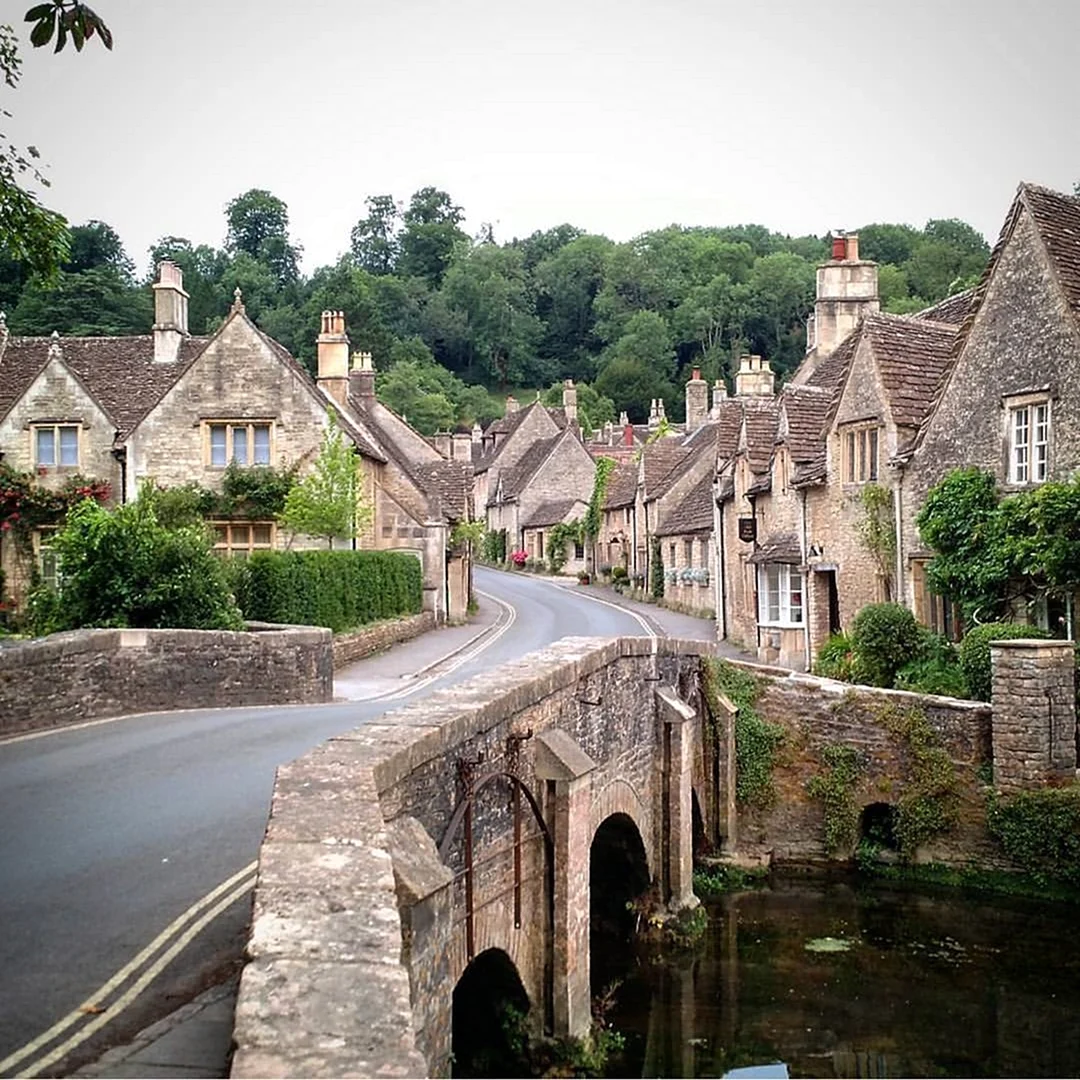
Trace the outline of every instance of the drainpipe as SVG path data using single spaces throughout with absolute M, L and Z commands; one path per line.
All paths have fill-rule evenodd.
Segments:
M 755 626 L 755 637 L 756 649 L 760 649 L 762 633 L 760 617 L 759 565 L 754 562 L 753 577 L 754 582 L 753 597 L 753 611 Z M 752 550 L 756 554 L 760 546 L 756 538 L 756 496 L 752 495 L 745 496 L 751 507 L 751 516 L 755 522 L 755 537 Z
M 906 596 L 906 585 L 903 573 L 903 536 L 902 513 L 903 508 L 902 493 L 903 468 L 901 464 L 896 464 L 896 481 L 894 487 L 895 578 L 896 582 L 894 600 L 907 607 Z
M 803 614 L 804 658 L 804 670 L 811 671 L 810 604 L 810 569 L 808 565 L 807 522 L 807 488 L 800 488 L 800 539 L 802 559 L 804 568 L 803 588 L 804 592 Z
M 110 452 L 119 465 L 120 471 L 120 504 L 127 503 L 127 451 L 126 446 L 118 446 L 113 448 Z
M 718 498 L 718 485 L 714 484 L 713 495 L 714 548 L 716 565 L 715 587 L 715 596 L 717 631 L 718 640 L 725 640 L 727 636 L 725 562 L 723 523 L 723 507 Z

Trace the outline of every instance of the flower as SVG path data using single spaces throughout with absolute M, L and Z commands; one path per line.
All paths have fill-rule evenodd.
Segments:
M 524 566 L 528 558 L 526 550 L 519 549 L 512 552 L 510 558 L 514 565 L 520 567 Z

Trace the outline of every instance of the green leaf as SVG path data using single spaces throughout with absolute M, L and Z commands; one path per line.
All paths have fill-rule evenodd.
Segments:
M 31 44 L 35 47 L 40 47 L 48 43 L 51 39 L 55 29 L 56 19 L 54 10 L 50 10 L 49 14 L 40 19 L 32 31 L 30 36 Z
M 62 21 L 57 25 L 57 41 L 54 49 L 54 53 L 59 53 L 63 48 L 67 40 L 67 30 Z
M 24 16 L 24 21 L 35 22 L 48 18 L 55 10 L 55 5 L 52 3 L 42 3 L 35 6 L 28 10 Z

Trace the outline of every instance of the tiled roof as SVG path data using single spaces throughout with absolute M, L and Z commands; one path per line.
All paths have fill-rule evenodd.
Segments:
M 832 393 L 825 388 L 808 384 L 784 386 L 780 396 L 782 426 L 785 431 L 784 440 L 793 461 L 800 463 L 812 462 L 823 453 L 825 430 L 832 402 Z
M 535 440 L 529 447 L 515 465 L 503 474 L 502 482 L 504 498 L 518 495 L 553 450 L 562 435 L 555 435 L 548 438 Z
M 575 506 L 583 505 L 584 500 L 571 498 L 546 502 L 540 505 L 526 521 L 522 524 L 522 528 L 537 528 L 562 523 Z
M 436 497 L 439 512 L 452 521 L 460 521 L 470 517 L 469 506 L 472 487 L 472 471 L 470 466 L 464 462 L 443 460 L 419 465 L 415 467 L 423 488 L 429 495 Z
M 642 459 L 644 467 L 645 498 L 651 500 L 666 491 L 694 456 L 693 450 L 682 446 L 676 438 L 658 440 L 642 448 Z
M 753 473 L 762 473 L 769 467 L 778 430 L 779 406 L 776 398 L 746 399 L 745 404 L 744 420 L 746 435 L 747 459 Z
M 138 335 L 125 337 L 11 337 L 0 357 L 0 417 L 6 415 L 45 366 L 52 342 L 59 347 L 62 361 L 95 400 L 118 431 L 125 435 L 155 406 L 205 347 L 209 339 L 205 337 L 189 337 L 182 340 L 177 362 L 156 364 L 153 360 L 153 335 Z
M 1026 183 L 1020 187 L 1021 196 L 1031 215 L 1046 248 L 1074 317 L 1080 322 L 1080 198 L 1061 194 L 1040 186 Z
M 939 384 L 948 367 L 950 352 L 958 330 L 957 326 L 910 317 L 877 314 L 866 317 L 863 326 L 874 353 L 894 423 L 900 426 L 917 429 L 928 414 Z
M 602 509 L 611 510 L 627 506 L 635 503 L 639 470 L 639 466 L 637 462 L 618 463 L 609 475 L 605 492 L 605 499 Z
M 671 508 L 656 530 L 656 536 L 679 535 L 713 530 L 713 476 L 711 471 L 696 484 L 679 504 Z
M 951 324 L 959 327 L 972 310 L 976 295 L 976 291 L 973 287 L 948 297 L 929 307 L 914 313 L 913 318 Z
M 785 563 L 799 565 L 803 560 L 798 538 L 793 534 L 781 534 L 766 539 L 754 552 L 747 561 L 754 564 L 769 563 Z

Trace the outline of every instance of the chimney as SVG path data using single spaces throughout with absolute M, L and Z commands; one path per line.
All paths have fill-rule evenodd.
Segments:
M 459 430 L 454 433 L 452 440 L 451 460 L 472 463 L 473 434 L 466 430 Z
M 859 238 L 857 233 L 845 235 L 845 241 L 846 249 L 844 258 L 848 261 L 859 261 Z
M 653 429 L 658 426 L 659 420 L 657 405 L 657 399 L 651 399 L 649 416 L 648 421 L 648 428 Z
M 515 414 L 519 411 L 519 404 L 516 398 L 509 394 L 506 399 L 504 416 L 509 416 Z
M 442 457 L 448 460 L 452 459 L 453 449 L 453 445 L 451 433 L 437 430 L 431 438 L 435 448 Z
M 348 377 L 348 384 L 349 394 L 363 402 L 372 401 L 375 397 L 375 373 L 371 354 L 366 352 L 355 352 L 352 357 L 352 368 Z
M 572 379 L 566 379 L 564 383 L 563 392 L 563 407 L 568 423 L 578 423 L 577 398 L 577 390 Z
M 321 315 L 321 330 L 317 340 L 317 384 L 324 389 L 342 406 L 346 405 L 349 387 L 349 340 L 345 332 L 344 312 L 324 310 Z
M 666 421 L 665 403 L 662 398 L 657 398 L 657 415 L 658 423 Z
M 0 359 L 5 350 L 9 335 L 9 333 L 6 322 L 6 313 L 0 310 Z
M 709 401 L 709 391 L 708 384 L 701 377 L 700 368 L 693 368 L 691 380 L 687 382 L 685 390 L 686 400 L 686 429 L 688 433 L 696 430 L 705 423 L 708 417 Z
M 628 448 L 632 448 L 634 444 L 634 426 L 626 420 L 626 414 L 623 412 L 622 417 L 623 423 L 622 428 L 623 432 L 622 443 L 623 447 Z
M 609 421 L 604 423 L 602 430 L 601 439 L 602 443 L 609 446 L 613 445 L 614 429 L 614 425 Z
M 775 377 L 768 360 L 756 355 L 745 355 L 740 357 L 740 364 L 736 379 L 736 397 L 756 396 L 773 396 Z
M 159 280 L 153 285 L 155 317 L 152 328 L 153 338 L 153 360 L 159 363 L 171 363 L 177 360 L 181 343 L 184 337 L 188 336 L 188 294 L 184 291 L 182 270 L 170 260 L 163 260 L 159 265 Z
M 718 378 L 714 383 L 712 390 L 712 408 L 710 414 L 711 419 L 718 419 L 720 414 L 720 405 L 728 396 L 727 387 L 723 380 Z
M 471 430 L 471 441 L 475 444 L 479 444 L 482 442 L 483 434 L 483 430 L 477 420 Z
M 845 259 L 847 250 L 845 238 L 843 232 L 839 230 L 833 233 L 831 258 L 836 261 Z

